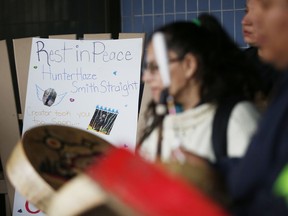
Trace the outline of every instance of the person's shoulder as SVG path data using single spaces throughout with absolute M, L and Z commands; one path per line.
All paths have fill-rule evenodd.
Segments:
M 228 155 L 231 157 L 241 157 L 244 155 L 252 137 L 256 130 L 258 125 L 260 115 L 258 111 L 252 102 L 246 101 L 239 101 L 235 106 L 231 114 L 229 119 L 227 137 L 228 135 Z
M 235 120 L 238 122 L 258 122 L 258 121 L 260 117 L 260 113 L 253 102 L 247 101 L 239 101 L 241 102 L 237 103 L 232 111 L 231 116 L 230 118 Z
M 255 103 L 251 102 L 253 101 L 244 100 L 239 102 L 238 102 L 235 106 L 232 113 L 235 112 L 247 112 L 249 113 L 254 112 L 258 113 L 258 111 L 256 107 Z

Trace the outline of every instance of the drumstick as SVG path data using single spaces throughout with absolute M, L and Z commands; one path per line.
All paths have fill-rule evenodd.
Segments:
M 132 212 L 138 215 L 160 216 L 164 215 L 169 216 L 179 215 L 183 216 L 187 215 L 223 216 L 228 215 L 226 211 L 205 195 L 198 189 L 184 181 L 181 177 L 169 174 L 165 170 L 154 164 L 148 163 L 138 156 L 122 149 L 112 149 L 102 160 L 88 168 L 86 172 L 87 177 L 77 177 L 65 185 L 56 195 L 51 203 L 48 213 L 50 216 L 59 215 L 59 211 L 63 215 L 74 215 L 84 213 L 78 210 L 82 207 L 78 205 L 77 212 L 71 212 L 69 208 L 64 208 L 64 206 L 71 206 L 76 205 L 75 198 L 71 195 L 71 191 L 77 191 L 77 195 L 84 199 L 90 200 L 89 203 L 91 204 L 91 197 L 95 196 L 92 200 L 96 200 L 94 207 L 99 207 L 99 204 L 106 204 L 113 210 L 121 215 L 127 215 L 127 212 Z M 89 191 L 96 191 L 96 193 L 90 197 L 86 196 Z M 80 184 L 81 178 L 85 180 L 86 184 Z M 93 212 L 90 208 L 85 210 Z M 94 186 L 90 183 L 94 180 Z M 78 178 L 79 182 L 76 182 L 76 178 Z M 94 213 L 97 214 L 97 208 Z
M 156 32 L 153 36 L 152 39 L 156 60 L 158 65 L 162 80 L 164 88 L 164 89 L 161 94 L 161 99 L 158 105 L 156 110 L 158 115 L 164 115 L 166 110 L 162 105 L 167 103 L 168 113 L 171 114 L 175 114 L 176 110 L 174 102 L 173 97 L 168 94 L 168 97 L 167 95 L 168 89 L 171 83 L 170 76 L 167 45 L 166 47 L 165 37 L 164 34 L 160 32 Z
M 159 72 L 160 72 L 164 87 L 165 88 L 169 87 L 170 85 L 170 76 L 168 64 L 168 55 L 166 45 L 165 38 L 163 34 L 159 32 L 158 32 L 153 35 L 152 40 L 153 45 L 157 63 L 159 68 Z

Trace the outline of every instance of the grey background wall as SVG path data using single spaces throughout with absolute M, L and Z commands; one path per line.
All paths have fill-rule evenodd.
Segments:
M 206 12 L 210 13 L 216 16 L 221 22 L 232 38 L 238 43 L 240 47 L 245 47 L 246 45 L 243 40 L 241 24 L 241 20 L 245 13 L 245 8 L 246 0 L 121 0 L 121 14 L 122 18 L 121 25 L 123 32 L 144 32 L 148 34 L 156 28 L 166 23 L 177 20 L 191 20 L 199 15 L 199 13 Z

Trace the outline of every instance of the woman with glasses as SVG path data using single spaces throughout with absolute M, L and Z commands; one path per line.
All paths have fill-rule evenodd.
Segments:
M 189 152 L 208 160 L 214 162 L 222 157 L 240 158 L 245 152 L 250 139 L 255 130 L 259 115 L 253 104 L 254 95 L 258 90 L 258 81 L 257 72 L 248 63 L 243 53 L 229 37 L 215 18 L 204 14 L 192 22 L 177 22 L 169 24 L 155 31 L 151 37 L 158 32 L 164 34 L 168 52 L 168 61 L 171 83 L 168 89 L 168 95 L 174 99 L 176 114 L 157 114 L 157 106 L 164 88 L 155 55 L 153 44 L 150 39 L 147 45 L 146 62 L 143 80 L 151 89 L 153 99 L 147 111 L 147 126 L 144 131 L 137 150 L 145 159 L 152 161 L 159 160 L 167 162 L 176 156 L 175 151 L 180 146 L 182 150 Z M 218 107 L 230 103 L 235 100 L 235 105 L 230 114 L 225 131 L 227 135 L 227 146 L 223 146 L 225 152 L 218 158 L 213 149 L 212 142 L 213 130 L 219 126 L 212 126 Z

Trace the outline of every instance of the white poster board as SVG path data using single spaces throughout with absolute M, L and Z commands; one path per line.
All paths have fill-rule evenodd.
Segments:
M 116 146 L 121 146 L 134 150 L 136 143 L 136 138 L 140 81 L 141 62 L 142 50 L 142 38 L 132 39 L 106 40 L 74 40 L 33 38 L 32 45 L 28 80 L 26 101 L 23 125 L 23 133 L 28 129 L 35 126 L 45 124 L 60 124 L 84 129 L 96 134 Z M 42 215 L 42 213 L 34 209 L 32 205 L 27 204 L 26 200 L 16 192 L 14 202 L 13 215 Z M 33 210 L 27 212 L 27 206 Z

